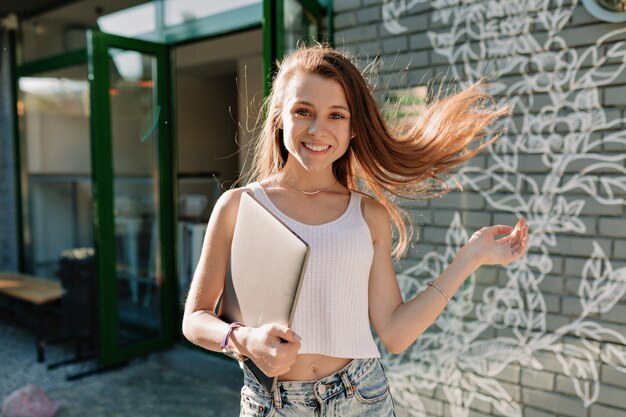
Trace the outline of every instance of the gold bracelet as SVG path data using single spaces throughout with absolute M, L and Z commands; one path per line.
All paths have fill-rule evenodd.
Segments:
M 448 303 L 451 301 L 449 297 L 444 290 L 437 285 L 433 282 L 428 282 L 427 285 L 436 289 L 445 297 Z

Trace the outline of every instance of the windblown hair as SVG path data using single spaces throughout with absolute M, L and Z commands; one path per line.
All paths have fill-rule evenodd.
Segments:
M 404 122 L 392 127 L 388 126 L 364 78 L 348 55 L 323 45 L 303 47 L 286 56 L 278 66 L 271 92 L 264 103 L 265 119 L 256 144 L 253 162 L 247 180 L 258 181 L 278 173 L 287 162 L 288 152 L 284 145 L 280 118 L 289 81 L 296 72 L 302 71 L 335 80 L 343 87 L 351 115 L 351 131 L 355 136 L 345 154 L 333 164 L 335 178 L 346 187 L 372 196 L 388 210 L 397 233 L 397 241 L 392 254 L 396 259 L 405 253 L 411 242 L 413 227 L 410 216 L 394 202 L 396 196 L 415 200 L 441 195 L 449 190 L 447 183 L 455 167 L 474 156 L 495 139 L 484 141 L 485 130 L 492 121 L 508 112 L 507 108 L 495 109 L 486 105 L 493 100 L 477 83 L 453 95 L 438 99 L 427 106 L 417 121 Z

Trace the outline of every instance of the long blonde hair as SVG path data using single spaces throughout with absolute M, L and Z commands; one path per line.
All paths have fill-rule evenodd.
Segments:
M 507 113 L 507 108 L 496 109 L 485 106 L 491 97 L 476 84 L 453 95 L 438 99 L 426 107 L 419 120 L 409 123 L 405 120 L 392 128 L 385 121 L 365 80 L 348 55 L 323 45 L 300 48 L 286 56 L 278 66 L 271 91 L 264 105 L 265 119 L 257 139 L 252 166 L 246 181 L 259 181 L 278 173 L 286 163 L 288 154 L 283 142 L 280 116 L 283 109 L 284 95 L 291 76 L 300 70 L 338 81 L 343 87 L 351 114 L 351 131 L 355 136 L 345 154 L 333 163 L 333 171 L 338 182 L 348 188 L 371 195 L 388 210 L 397 233 L 397 241 L 392 254 L 396 259 L 405 253 L 410 244 L 413 228 L 410 216 L 393 201 L 395 196 L 410 199 L 421 199 L 443 194 L 449 190 L 447 182 L 453 169 L 479 152 L 492 141 L 482 141 L 486 127 L 496 118 Z

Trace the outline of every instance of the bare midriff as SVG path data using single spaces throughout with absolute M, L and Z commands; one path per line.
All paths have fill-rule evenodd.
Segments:
M 309 354 L 298 355 L 296 362 L 288 372 L 278 377 L 278 381 L 316 381 L 332 374 L 340 370 L 353 360 L 349 358 L 339 358 L 322 355 Z

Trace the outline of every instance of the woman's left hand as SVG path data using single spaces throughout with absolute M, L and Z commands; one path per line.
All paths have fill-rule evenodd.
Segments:
M 482 228 L 473 234 L 463 249 L 470 256 L 484 265 L 495 265 L 500 264 L 505 265 L 520 258 L 526 252 L 528 245 L 528 227 L 525 218 L 521 217 L 514 228 L 506 225 L 499 225 Z M 498 235 L 507 235 L 498 239 Z

